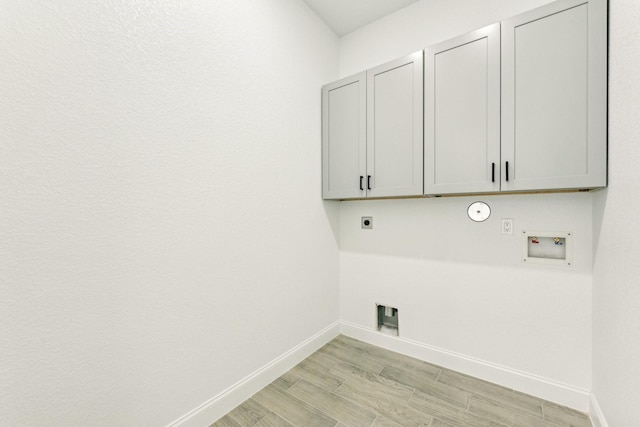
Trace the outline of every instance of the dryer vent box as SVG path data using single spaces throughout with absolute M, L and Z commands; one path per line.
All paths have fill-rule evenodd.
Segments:
M 573 244 L 572 233 L 568 232 L 530 231 L 523 231 L 523 262 L 531 263 L 565 265 L 572 266 Z
M 393 307 L 384 305 L 376 304 L 377 310 L 377 327 L 379 331 L 388 335 L 399 336 L 398 321 L 398 309 Z

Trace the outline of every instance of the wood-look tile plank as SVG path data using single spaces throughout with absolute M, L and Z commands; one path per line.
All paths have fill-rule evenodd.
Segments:
M 283 392 L 286 392 L 295 382 L 292 383 L 286 380 L 281 377 L 279 377 L 270 384 L 271 385 L 276 388 Z
M 290 370 L 278 378 L 285 382 L 290 386 L 294 384 L 301 378 L 300 373 Z
M 209 426 L 210 427 L 245 427 L 234 420 L 227 414 Z
M 547 425 L 541 417 L 537 417 L 515 409 L 509 406 L 494 400 L 487 399 L 479 396 L 473 396 L 469 406 L 469 412 L 487 418 L 491 419 L 503 424 L 515 427 L 544 427 Z
M 342 344 L 346 345 L 363 352 L 366 352 L 377 347 L 362 341 L 343 335 L 338 335 L 333 341 L 333 342 Z
M 243 426 L 252 426 L 269 413 L 270 411 L 252 398 L 250 398 L 234 409 L 227 415 L 239 424 Z
M 335 374 L 330 372 L 320 365 L 312 361 L 305 360 L 290 370 L 292 373 L 300 378 L 312 383 L 331 392 L 341 385 L 344 379 Z
M 335 393 L 361 405 L 369 408 L 381 415 L 386 419 L 390 420 L 405 427 L 428 427 L 432 418 L 429 414 L 421 412 L 401 401 L 389 397 L 389 392 L 388 388 L 378 383 L 357 379 L 347 379 L 335 392 Z
M 344 423 L 352 427 L 369 427 L 376 417 L 376 413 L 369 409 L 358 405 L 335 394 L 327 391 L 303 379 L 289 389 L 288 393 L 329 415 L 334 419 Z
M 415 390 L 401 384 L 379 377 L 379 380 L 371 380 L 360 378 L 354 376 L 346 379 L 344 383 L 334 392 L 338 393 L 347 388 L 355 391 L 359 390 L 363 393 L 363 397 L 375 400 L 384 400 L 400 404 L 406 404 L 413 394 Z
M 476 378 L 446 369 L 443 369 L 438 378 L 438 381 L 453 387 L 461 389 L 473 394 L 484 396 L 496 399 L 513 399 L 513 390 Z
M 371 372 L 378 373 L 384 368 L 385 364 L 379 361 L 363 352 L 336 341 L 334 340 L 329 343 L 320 349 L 319 352 L 344 362 L 351 364 L 360 368 Z
M 542 400 L 522 393 L 518 393 L 514 391 L 513 393 L 506 392 L 498 397 L 492 396 L 489 394 L 480 395 L 485 399 L 492 401 L 498 405 L 508 407 L 515 411 L 524 412 L 535 417 L 542 418 Z M 509 390 L 508 388 L 503 390 Z
M 440 374 L 441 368 L 437 366 L 403 354 L 397 353 L 381 348 L 372 346 L 367 352 L 368 355 L 372 356 L 377 360 L 382 362 L 387 366 L 413 371 L 418 371 L 433 377 L 435 379 Z
M 297 427 L 283 419 L 274 413 L 270 412 L 255 424 L 253 427 Z M 246 425 L 248 427 L 251 425 Z
M 542 399 L 516 391 L 514 390 L 512 399 L 508 397 L 501 400 L 504 403 L 512 407 L 536 416 L 542 417 Z
M 565 427 L 592 427 L 592 423 L 587 415 L 578 411 L 547 401 L 543 401 L 542 403 L 545 420 Z
M 380 415 L 378 415 L 371 427 L 403 427 L 403 426 L 399 424 L 387 419 L 384 417 Z
M 431 396 L 417 390 L 409 401 L 408 405 L 422 412 L 430 414 L 434 418 L 442 422 L 444 422 L 456 427 L 506 427 L 508 426 L 491 419 L 471 413 L 458 407 L 445 402 L 440 399 L 435 399 Z
M 379 387 L 378 390 L 384 390 L 384 396 L 380 398 L 389 398 L 405 402 L 410 398 L 413 393 L 413 389 L 397 382 L 380 376 L 380 375 L 367 371 L 346 363 L 339 363 L 332 368 L 331 372 L 332 372 L 348 380 L 349 379 L 357 381 L 359 380 L 364 381 L 359 383 L 361 387 L 369 387 L 368 382 L 378 383 Z
M 317 351 L 311 355 L 305 360 L 313 362 L 317 365 L 328 371 L 334 366 L 338 363 L 342 363 L 340 360 L 319 351 Z
M 541 399 L 521 393 L 516 393 L 509 389 L 492 384 L 490 386 L 498 387 L 487 392 L 486 388 L 488 383 L 476 379 L 477 382 L 469 388 L 477 392 L 480 391 L 478 395 L 501 406 L 507 407 L 516 412 L 523 412 L 538 418 L 542 418 L 542 403 Z M 440 390 L 435 389 L 431 392 L 421 389 L 425 393 L 430 394 L 434 397 L 438 397 L 453 403 L 453 401 L 446 398 L 448 389 L 456 390 L 457 388 L 438 381 L 439 384 L 445 385 L 446 389 Z M 469 396 L 473 394 L 460 390 L 465 393 Z M 499 396 L 494 396 L 497 389 Z
M 444 422 L 435 418 L 434 418 L 430 426 L 431 427 L 456 427 Z
M 432 370 L 428 365 L 411 367 L 406 365 L 396 364 L 389 364 L 380 372 L 380 376 L 387 378 L 394 376 L 399 378 L 412 377 L 411 383 L 419 384 L 426 387 L 434 383 L 438 377 L 439 371 Z M 402 381 L 395 380 L 395 381 L 402 382 Z
M 254 395 L 253 399 L 279 416 L 289 422 L 297 426 L 334 427 L 337 423 L 337 421 L 322 413 L 315 408 L 285 392 L 282 392 L 273 386 L 269 385 Z
M 462 410 L 466 410 L 471 396 L 469 392 L 460 389 L 443 383 L 437 382 L 433 376 L 433 372 L 427 372 L 416 370 L 410 370 L 397 368 L 390 366 L 386 366 L 381 373 L 380 376 L 389 380 L 395 381 L 413 389 L 418 390 L 435 398 L 439 399 L 457 406 Z

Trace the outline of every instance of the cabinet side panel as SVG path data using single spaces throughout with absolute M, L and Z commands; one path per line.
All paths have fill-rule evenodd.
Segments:
M 586 175 L 588 171 L 588 147 L 587 128 L 588 124 L 587 85 L 588 71 L 587 4 L 579 6 L 518 26 L 515 33 L 515 179 L 547 178 Z

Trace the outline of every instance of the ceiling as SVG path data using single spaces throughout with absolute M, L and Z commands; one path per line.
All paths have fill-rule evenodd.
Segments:
M 405 7 L 419 0 L 303 0 L 338 36 L 342 36 L 396 11 Z

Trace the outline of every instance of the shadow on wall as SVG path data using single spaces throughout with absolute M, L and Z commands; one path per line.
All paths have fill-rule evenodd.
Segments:
M 593 231 L 592 230 L 593 236 L 592 261 L 594 264 L 597 256 L 599 242 L 606 209 L 608 194 L 608 188 L 604 189 L 593 193 Z
M 331 228 L 336 244 L 339 248 L 340 220 L 340 201 L 323 200 L 323 205 L 327 219 Z

